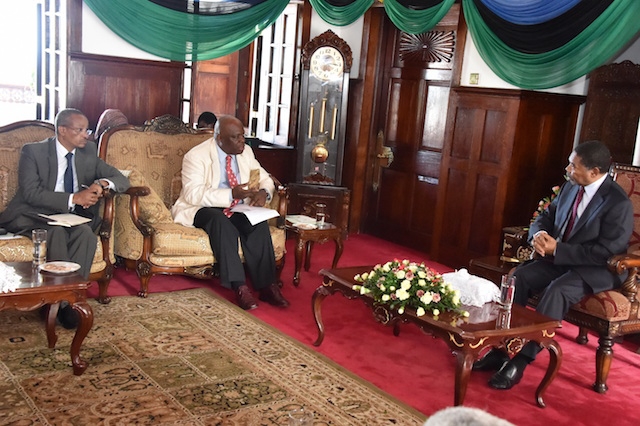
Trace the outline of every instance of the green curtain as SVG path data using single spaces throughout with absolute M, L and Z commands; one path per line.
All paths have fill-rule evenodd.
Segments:
M 447 13 L 456 0 L 444 0 L 438 5 L 428 8 L 420 10 L 406 8 L 395 0 L 385 0 L 384 3 L 385 12 L 397 28 L 407 33 L 414 34 L 420 34 L 428 31 L 436 25 Z
M 347 6 L 335 6 L 323 0 L 309 0 L 313 8 L 324 21 L 330 24 L 338 26 L 345 26 L 354 22 L 366 12 L 373 4 L 375 0 L 355 0 Z
M 163 58 L 178 61 L 193 61 L 210 59 L 227 55 L 244 47 L 253 41 L 262 30 L 270 26 L 280 15 L 288 4 L 290 0 L 269 0 L 248 9 L 223 15 L 200 15 L 180 12 L 163 7 L 146 0 L 84 0 L 94 13 L 115 33 L 133 45 L 145 51 Z
M 523 53 L 510 48 L 495 35 L 487 26 L 480 15 L 472 0 L 463 0 L 463 10 L 471 35 L 481 57 L 493 71 L 506 82 L 525 89 L 545 89 L 559 86 L 575 80 L 603 64 L 619 51 L 640 32 L 640 0 L 616 0 L 590 25 L 573 39 L 559 48 L 544 53 L 532 54 Z

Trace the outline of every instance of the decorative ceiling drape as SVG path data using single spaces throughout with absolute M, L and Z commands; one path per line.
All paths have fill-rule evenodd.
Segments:
M 500 78 L 518 87 L 529 89 L 542 89 L 554 87 L 573 81 L 605 63 L 640 33 L 640 0 L 462 0 L 462 9 L 473 40 L 482 58 Z M 288 0 L 83 0 L 112 31 L 127 41 L 143 50 L 161 57 L 178 61 L 204 60 L 227 55 L 247 45 L 277 19 L 287 5 Z M 384 8 L 391 21 L 402 31 L 413 34 L 425 33 L 438 23 L 454 4 L 455 0 L 384 0 Z M 320 17 L 330 24 L 340 26 L 350 25 L 366 12 L 375 0 L 308 0 Z

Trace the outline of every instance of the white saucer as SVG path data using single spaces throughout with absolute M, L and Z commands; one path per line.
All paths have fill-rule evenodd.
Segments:
M 79 270 L 81 266 L 77 263 L 64 261 L 54 261 L 50 262 L 46 262 L 39 267 L 41 271 L 44 271 L 55 274 L 68 274 Z

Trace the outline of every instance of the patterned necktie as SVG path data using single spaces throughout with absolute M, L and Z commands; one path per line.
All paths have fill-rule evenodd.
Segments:
M 227 175 L 230 188 L 233 189 L 238 183 L 237 178 L 233 171 L 232 166 L 232 156 L 227 154 L 226 161 L 226 168 L 225 168 Z M 233 199 L 232 203 L 231 203 L 230 207 L 224 209 L 223 212 L 227 217 L 231 217 L 234 213 L 230 210 L 240 201 L 237 199 Z
M 574 202 L 569 220 L 565 231 L 563 237 L 563 241 L 567 240 L 571 232 L 577 218 L 578 208 L 582 200 L 584 193 L 584 187 L 580 186 L 578 193 Z
M 73 176 L 73 153 L 69 152 L 66 156 L 67 160 L 67 167 L 64 176 L 64 188 L 65 192 L 70 193 L 74 193 Z

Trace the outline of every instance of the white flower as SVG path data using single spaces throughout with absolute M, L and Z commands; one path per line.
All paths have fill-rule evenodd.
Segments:
M 357 281 L 363 281 L 361 280 L 361 276 L 360 274 L 356 274 L 354 277 L 354 280 Z
M 401 306 L 398 310 L 398 314 L 403 314 L 404 312 L 404 308 L 402 307 Z
M 405 266 L 410 264 L 410 261 L 408 259 L 404 259 L 402 262 L 403 266 L 404 264 Z
M 360 294 L 362 295 L 372 292 L 369 289 L 363 286 L 360 289 Z
M 426 280 L 422 279 L 419 279 L 418 282 L 419 286 L 424 287 L 427 285 Z
M 440 313 L 441 312 L 437 309 L 434 309 L 432 312 L 433 316 L 438 316 Z
M 460 301 L 460 300 L 459 296 L 455 295 L 454 295 L 452 299 L 453 304 L 455 305 L 459 305 Z
M 371 280 L 375 279 L 376 275 L 375 271 L 371 271 L 369 275 L 369 277 Z
M 405 300 L 407 300 L 410 296 L 410 295 L 406 290 L 402 289 L 398 289 L 395 293 L 398 299 L 402 301 Z
M 404 270 L 400 270 L 395 273 L 397 274 L 395 274 L 398 279 L 401 280 L 405 278 L 405 272 Z
M 359 291 L 361 287 L 360 285 L 353 285 L 352 288 L 355 291 Z
M 385 272 L 389 272 L 391 268 L 390 269 L 390 265 L 391 264 L 387 263 L 386 264 L 382 266 L 382 270 Z
M 390 286 L 389 289 L 391 292 L 395 291 L 396 289 L 396 287 L 394 286 Z
M 469 312 L 467 311 L 463 311 L 462 315 L 467 318 L 470 316 Z
M 416 311 L 416 315 L 419 317 L 425 315 L 425 310 L 421 307 L 419 307 Z
M 423 270 L 419 270 L 417 274 L 418 274 L 418 277 L 423 279 L 426 278 L 426 274 Z
M 384 302 L 386 302 L 390 300 L 390 296 L 388 294 L 384 294 L 383 296 L 382 294 L 381 300 Z
M 411 287 L 411 283 L 410 281 L 405 279 L 401 284 L 401 288 L 404 290 L 409 290 Z
M 431 303 L 433 299 L 433 294 L 430 292 L 425 292 L 425 293 L 420 299 L 420 300 L 423 304 L 427 305 Z
M 367 279 L 369 275 L 366 271 L 365 273 L 363 273 L 361 277 L 362 277 L 363 280 L 367 280 Z

